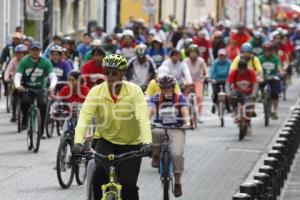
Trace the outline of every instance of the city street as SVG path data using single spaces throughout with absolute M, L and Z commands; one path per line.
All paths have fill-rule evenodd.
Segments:
M 257 111 L 258 117 L 252 121 L 253 130 L 253 134 L 241 142 L 238 141 L 238 130 L 229 115 L 226 119 L 224 128 L 219 127 L 219 121 L 217 117 L 209 115 L 210 106 L 204 106 L 204 124 L 201 124 L 197 130 L 187 132 L 187 138 L 185 156 L 185 172 L 183 178 L 183 196 L 177 199 L 184 200 L 190 199 L 201 200 L 230 200 L 233 194 L 237 192 L 240 184 L 246 179 L 260 158 L 265 152 L 269 144 L 287 116 L 289 109 L 297 100 L 299 93 L 300 80 L 293 79 L 293 84 L 288 88 L 287 101 L 280 101 L 279 116 L 279 120 L 271 122 L 268 128 L 264 127 L 263 119 L 260 112 Z M 10 115 L 5 113 L 5 103 L 3 98 L 0 104 L 0 139 L 1 143 L 0 152 L 0 199 L 29 200 L 38 200 L 42 199 L 59 200 L 81 200 L 85 199 L 85 195 L 84 186 L 76 186 L 75 180 L 70 189 L 64 190 L 60 188 L 54 168 L 59 141 L 59 137 L 56 136 L 52 139 L 43 140 L 41 144 L 40 150 L 37 154 L 27 151 L 25 132 L 20 133 L 16 133 L 16 125 L 9 122 Z M 140 200 L 158 200 L 162 199 L 162 189 L 157 170 L 150 167 L 150 159 L 145 157 L 139 179 L 140 195 Z M 205 102 L 209 103 L 211 99 L 207 96 Z

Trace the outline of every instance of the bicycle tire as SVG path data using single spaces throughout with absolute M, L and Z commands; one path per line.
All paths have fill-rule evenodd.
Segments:
M 48 101 L 47 106 L 47 113 L 45 122 L 45 126 L 46 134 L 48 138 L 52 138 L 54 130 L 54 119 L 51 118 L 50 109 L 51 106 Z
M 220 102 L 219 105 L 219 111 L 220 125 L 222 127 L 224 127 L 224 106 L 223 102 Z
M 61 136 L 62 131 L 61 131 L 63 127 L 62 128 L 63 124 L 64 121 L 58 120 L 54 120 L 56 121 L 55 125 L 56 123 L 56 127 L 57 135 L 60 136 Z
M 28 150 L 32 150 L 33 148 L 32 140 L 33 142 L 32 137 L 32 132 L 29 128 L 29 130 L 27 130 L 27 146 Z
M 21 123 L 22 117 L 22 113 L 21 108 L 19 102 L 17 105 L 17 132 L 20 133 L 21 131 L 21 125 L 22 121 Z
M 11 95 L 9 91 L 8 94 L 6 96 L 6 112 L 9 113 L 10 113 L 11 109 Z
M 265 127 L 268 127 L 269 125 L 270 114 L 269 105 L 271 105 L 267 102 L 265 102 L 264 107 L 264 119 Z
M 33 152 L 36 153 L 38 152 L 40 144 L 41 134 L 42 131 L 41 126 L 41 117 L 39 109 L 36 106 L 33 111 L 30 112 L 34 112 L 33 115 L 35 115 L 30 117 L 31 123 L 30 123 L 32 131 L 32 136 Z M 35 117 L 35 121 L 33 121 L 34 119 Z
M 58 149 L 56 161 L 56 166 L 57 176 L 60 186 L 64 189 L 66 189 L 70 187 L 73 181 L 74 175 L 74 168 L 73 163 L 72 156 L 71 156 L 67 157 L 66 153 L 68 150 L 68 145 L 70 149 L 70 154 L 72 155 L 71 148 L 72 150 L 72 144 L 70 140 L 66 138 L 62 138 Z M 63 181 L 63 168 L 66 172 L 67 169 L 70 169 L 70 175 L 65 183 L 64 179 Z M 65 160 L 65 159 L 69 159 L 70 160 Z
M 112 193 L 109 193 L 106 195 L 106 199 L 104 200 L 118 200 L 116 196 Z
M 163 186 L 163 200 L 169 200 L 169 195 L 170 179 L 170 170 L 169 172 L 170 166 L 170 155 L 168 151 L 164 151 L 162 157 L 162 170 Z
M 85 160 L 83 163 L 81 159 L 80 163 L 76 163 L 75 166 L 75 178 L 78 185 L 80 185 L 84 184 L 86 177 L 87 168 L 87 164 Z M 83 170 L 83 174 L 79 173 Z M 82 167 L 78 166 L 81 165 L 80 164 L 84 166 Z

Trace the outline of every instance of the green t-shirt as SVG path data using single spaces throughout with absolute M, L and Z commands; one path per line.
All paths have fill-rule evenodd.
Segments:
M 36 63 L 27 55 L 21 60 L 17 69 L 17 73 L 21 73 L 22 75 L 22 81 L 24 81 L 25 87 L 27 87 L 37 89 L 42 89 L 47 87 L 47 80 L 48 76 L 52 71 L 53 73 L 53 67 L 50 61 L 43 57 L 40 57 L 38 64 L 36 68 L 30 77 L 28 77 Z
M 92 50 L 89 50 L 85 55 L 83 61 L 84 59 L 84 63 L 85 62 L 89 61 L 92 57 Z
M 273 55 L 269 57 L 264 56 L 266 55 L 262 55 L 258 57 L 261 63 L 263 70 L 264 77 L 273 76 L 277 76 L 279 72 L 281 65 L 282 65 L 280 60 L 278 56 L 274 55 Z

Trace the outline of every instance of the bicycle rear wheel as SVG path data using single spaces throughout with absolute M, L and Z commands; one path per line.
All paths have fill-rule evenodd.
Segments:
M 62 132 L 64 121 L 62 120 L 55 120 L 56 124 L 56 127 L 57 135 L 60 136 Z
M 22 117 L 22 112 L 20 104 L 18 102 L 17 107 L 17 132 L 20 133 L 21 131 L 21 125 L 22 121 L 21 123 Z
M 32 111 L 31 109 L 30 124 L 32 132 L 32 139 L 33 149 L 34 153 L 37 153 L 39 149 L 41 136 L 41 131 L 42 133 L 41 126 L 41 118 L 39 109 L 36 106 Z
M 50 110 L 51 106 L 51 105 L 48 101 L 47 107 L 47 111 L 45 123 L 46 134 L 48 138 L 51 138 L 53 135 L 55 124 L 54 119 L 51 118 Z
M 162 155 L 162 165 L 161 170 L 162 168 L 163 187 L 163 200 L 169 200 L 169 196 L 170 178 L 170 156 L 169 152 L 165 151 L 164 151 Z
M 62 138 L 61 142 L 58 149 L 56 161 L 56 166 L 57 176 L 60 186 L 64 189 L 66 189 L 70 187 L 72 183 L 74 176 L 74 170 L 72 154 L 72 145 L 70 139 L 66 138 Z

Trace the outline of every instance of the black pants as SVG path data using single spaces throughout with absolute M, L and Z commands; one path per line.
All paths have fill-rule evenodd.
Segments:
M 137 183 L 139 172 L 140 172 L 141 158 L 135 158 L 123 161 L 116 166 L 117 174 L 119 183 L 122 185 L 122 200 L 139 200 L 138 190 Z M 108 170 L 109 170 L 107 162 L 101 160 L 96 160 L 96 166 L 97 168 L 94 175 L 93 182 L 94 199 L 97 200 L 101 199 L 102 197 L 101 185 L 108 183 Z M 96 145 L 95 149 L 97 152 L 105 155 L 113 153 L 114 154 L 120 154 L 141 149 L 141 145 L 116 145 L 109 142 L 103 139 L 96 140 Z
M 41 116 L 41 120 L 42 124 L 41 129 L 42 127 L 42 133 L 44 132 L 45 120 L 45 119 L 47 112 L 47 94 L 46 90 L 39 90 L 33 91 L 29 90 L 28 92 L 23 92 L 20 97 L 20 103 L 23 115 L 24 118 L 27 119 L 27 114 L 30 107 L 34 101 L 36 97 L 37 103 L 37 107 L 39 108 Z
M 266 84 L 267 81 L 270 86 L 270 91 L 271 89 L 270 93 L 271 99 L 276 100 L 280 99 L 279 98 L 280 88 L 280 81 L 278 80 L 269 80 L 265 81 L 261 84 L 260 85 L 261 92 L 262 90 L 264 93 L 264 88 Z

